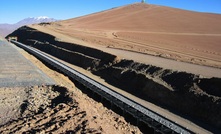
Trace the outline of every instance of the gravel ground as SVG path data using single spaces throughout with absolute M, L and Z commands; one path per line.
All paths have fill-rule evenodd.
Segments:
M 0 87 L 14 87 L 19 86 L 21 87 L 35 85 L 40 85 L 44 84 L 47 85 L 54 84 L 54 81 L 51 79 L 40 70 L 36 67 L 29 61 L 23 56 L 19 53 L 19 49 L 6 41 L 0 41 L 0 64 L 1 62 L 0 69 Z

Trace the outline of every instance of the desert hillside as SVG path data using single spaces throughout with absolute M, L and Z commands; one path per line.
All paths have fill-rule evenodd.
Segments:
M 66 36 L 66 41 L 82 44 L 86 44 L 88 46 L 94 46 L 98 47 L 104 46 L 110 48 L 127 50 L 172 59 L 209 66 L 221 67 L 221 49 L 220 45 L 221 39 L 221 15 L 219 14 L 202 13 L 177 9 L 168 7 L 137 3 L 137 4 L 128 5 L 81 17 L 53 23 L 50 25 L 36 25 L 32 27 L 47 33 L 57 36 L 58 33 Z M 69 37 L 72 37 L 71 41 Z
M 96 29 L 113 30 L 134 31 L 153 32 L 186 33 L 190 33 L 221 34 L 221 25 L 220 27 L 221 19 L 221 15 L 217 14 L 201 13 L 184 10 L 173 8 L 146 4 L 138 3 L 121 7 L 101 12 L 81 17 L 60 22 L 69 27 L 87 29 Z

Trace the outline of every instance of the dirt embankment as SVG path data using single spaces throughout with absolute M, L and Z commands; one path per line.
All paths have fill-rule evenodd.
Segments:
M 141 64 L 133 61 L 125 60 L 117 60 L 116 56 L 111 55 L 98 50 L 74 44 L 71 44 L 58 41 L 55 37 L 35 30 L 27 27 L 23 27 L 11 34 L 14 36 L 18 36 L 19 41 L 28 45 L 30 45 L 41 50 L 66 61 L 81 67 L 85 69 L 89 69 L 92 73 L 99 76 L 109 83 L 145 100 L 158 104 L 172 111 L 174 111 L 182 115 L 202 121 L 219 128 L 221 127 L 221 114 L 220 116 L 221 108 L 221 78 L 207 78 L 207 79 L 197 75 L 165 69 L 149 65 Z
M 150 65 L 146 65 L 134 62 L 135 61 L 122 60 L 122 61 L 110 67 L 94 72 L 94 74 L 102 77 L 107 82 L 128 92 L 145 100 L 150 101 L 168 109 L 174 112 L 177 112 L 183 115 L 204 121 L 217 127 L 221 125 L 220 119 L 221 119 L 220 113 L 221 111 L 221 95 L 220 97 L 221 89 L 220 91 L 221 83 L 221 79 L 215 78 L 208 79 L 202 78 L 196 75 L 184 72 L 180 72 L 164 69 Z
M 45 52 L 61 59 L 68 62 L 81 67 L 85 69 L 89 69 L 91 70 L 105 66 L 109 66 L 116 58 L 116 56 L 106 53 L 96 49 L 82 46 L 76 44 L 72 44 L 60 41 L 53 36 L 43 33 L 40 32 L 34 29 L 27 27 L 23 27 L 14 32 L 13 35 L 18 36 L 18 41 L 36 48 Z

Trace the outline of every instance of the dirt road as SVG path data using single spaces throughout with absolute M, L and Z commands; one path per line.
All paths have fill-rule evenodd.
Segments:
M 134 60 L 135 61 L 146 64 L 149 64 L 167 69 L 177 70 L 180 71 L 184 71 L 190 73 L 197 74 L 201 75 L 205 77 L 216 77 L 221 78 L 221 69 L 212 67 L 205 66 L 188 63 L 164 58 L 150 55 L 139 53 L 132 52 L 123 50 L 108 48 L 102 47 L 104 48 L 99 48 L 101 49 L 112 54 L 120 56 L 121 58 Z

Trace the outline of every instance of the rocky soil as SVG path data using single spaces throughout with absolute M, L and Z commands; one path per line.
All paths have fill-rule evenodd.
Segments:
M 109 83 L 128 92 L 145 100 L 150 101 L 177 113 L 183 116 L 201 121 L 213 126 L 220 128 L 221 126 L 221 86 L 221 78 L 205 78 L 202 76 L 183 72 L 160 68 L 155 66 L 143 64 L 128 60 L 119 60 L 116 56 L 91 48 L 59 41 L 53 36 L 43 33 L 28 27 L 23 27 L 11 34 L 14 36 L 18 36 L 19 41 L 21 42 L 39 49 L 52 55 L 70 63 L 91 71 L 94 74 L 99 76 Z
M 88 113 L 75 99 L 77 96 L 73 92 L 69 92 L 66 88 L 58 86 L 36 86 L 34 87 L 20 88 L 19 91 L 15 89 L 0 89 L 3 91 L 7 93 L 7 99 L 6 97 L 0 100 L 1 102 L 1 115 L 0 122 L 1 120 L 0 132 L 3 133 L 68 133 L 107 133 L 111 132 L 122 133 L 140 133 L 138 129 L 125 122 L 124 118 L 123 118 L 104 108 L 101 104 L 94 105 L 93 104 L 94 108 L 89 108 L 91 113 Z
M 112 111 L 107 109 L 100 103 L 94 101 L 77 89 L 73 83 L 65 76 L 59 73 L 48 68 L 42 63 L 34 57 L 23 51 L 21 51 L 22 54 L 56 82 L 59 85 L 46 86 L 48 85 L 26 87 L 4 88 L 0 88 L 0 133 L 6 134 L 7 133 L 141 133 L 139 129 L 131 124 L 126 122 L 124 118 L 118 115 Z

